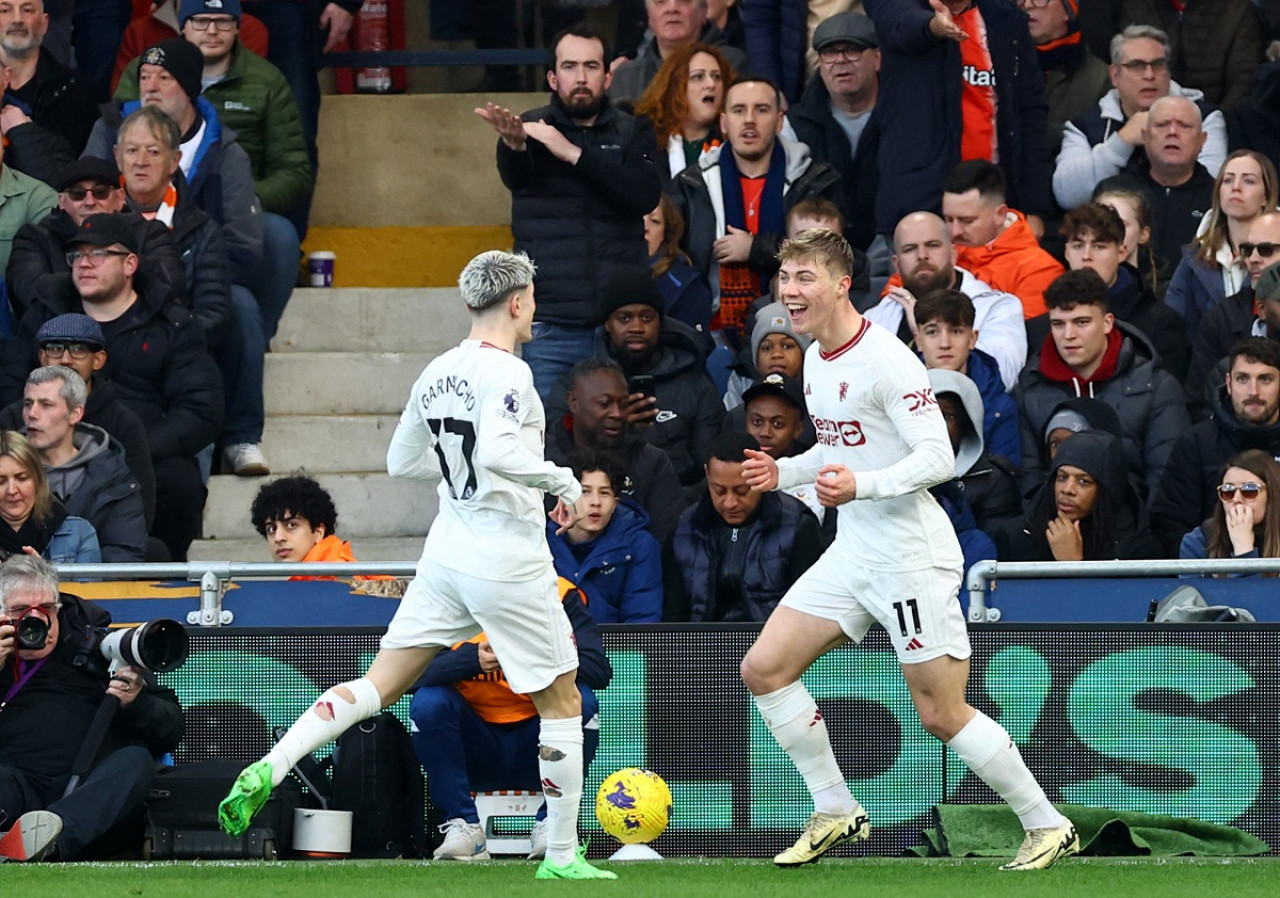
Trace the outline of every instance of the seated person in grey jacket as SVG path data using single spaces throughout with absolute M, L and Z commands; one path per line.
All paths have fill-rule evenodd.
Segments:
M 664 621 L 764 621 L 791 585 L 814 563 L 823 549 L 818 520 L 801 501 L 778 491 L 760 493 L 752 490 L 741 473 L 746 449 L 760 450 L 759 442 L 747 434 L 728 432 L 713 440 L 706 466 L 707 492 L 700 501 L 685 511 L 664 551 Z

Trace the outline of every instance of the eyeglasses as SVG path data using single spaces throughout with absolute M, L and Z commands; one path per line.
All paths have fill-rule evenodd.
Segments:
M 50 357 L 59 358 L 68 353 L 73 359 L 83 360 L 102 348 L 93 344 L 81 342 L 46 342 L 39 347 Z
M 1242 242 L 1239 246 L 1240 256 L 1247 259 L 1256 250 L 1259 256 L 1264 259 L 1270 259 L 1280 248 L 1280 244 L 1268 242 L 1254 243 Z
M 131 255 L 131 252 L 102 249 L 95 249 L 86 251 L 70 251 L 65 254 L 66 263 L 70 266 L 74 266 L 78 261 L 85 260 L 92 266 L 96 266 L 102 263 L 106 258 L 114 256 L 122 257 Z
M 1054 0 L 1017 0 L 1017 5 L 1021 8 L 1043 8 L 1048 6 L 1050 2 L 1054 2 Z
M 209 30 L 211 26 L 217 32 L 230 32 L 238 23 L 234 17 L 192 17 L 186 20 L 192 26 L 194 30 L 202 32 Z
M 1232 501 L 1238 491 L 1245 500 L 1256 498 L 1263 489 L 1262 485 L 1255 483 L 1246 483 L 1241 485 L 1223 484 L 1216 487 L 1218 494 L 1223 501 Z
M 82 202 L 90 192 L 97 201 L 105 201 L 110 198 L 116 187 L 106 184 L 98 184 L 90 188 L 79 186 L 72 186 L 63 191 L 73 202 Z
M 1134 74 L 1142 74 L 1149 68 L 1155 73 L 1167 71 L 1170 61 L 1166 58 L 1159 58 L 1152 60 L 1140 60 L 1138 59 L 1130 60 L 1120 64 L 1121 67 Z
M 856 47 L 851 44 L 838 44 L 824 47 L 817 52 L 822 62 L 834 62 L 842 58 L 848 61 L 859 61 L 869 48 L 865 47 Z
M 33 605 L 15 605 L 5 609 L 5 614 L 13 619 L 21 618 L 34 609 L 39 609 L 42 613 L 51 618 L 55 616 L 60 607 L 60 603 L 52 602 Z

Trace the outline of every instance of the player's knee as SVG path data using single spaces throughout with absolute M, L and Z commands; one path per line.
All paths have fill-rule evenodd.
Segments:
M 919 708 L 919 715 L 921 723 L 924 729 L 936 738 L 945 743 L 951 741 L 962 726 L 954 709 L 946 708 L 935 705 L 929 705 Z
M 334 694 L 349 704 L 354 704 L 356 700 L 355 697 L 348 687 L 344 685 L 338 685 L 332 690 Z
M 749 651 L 740 664 L 740 675 L 744 684 L 753 695 L 762 695 L 776 690 L 781 684 L 777 686 L 773 685 L 773 672 L 769 665 L 763 664 L 755 651 Z

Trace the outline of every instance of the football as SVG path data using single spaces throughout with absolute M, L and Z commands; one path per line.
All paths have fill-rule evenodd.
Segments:
M 624 844 L 648 843 L 660 836 L 668 825 L 672 807 L 671 791 L 659 775 L 650 770 L 632 767 L 615 772 L 603 781 L 596 795 L 596 814 L 603 830 Z

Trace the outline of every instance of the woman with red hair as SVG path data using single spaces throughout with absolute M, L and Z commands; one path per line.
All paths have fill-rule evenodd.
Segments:
M 725 93 L 734 76 L 733 69 L 719 49 L 708 44 L 694 43 L 681 46 L 667 59 L 636 105 L 635 114 L 647 116 L 653 122 L 660 148 L 665 149 L 668 157 L 666 181 L 697 161 L 703 151 L 720 144 L 719 117 L 723 109 Z

